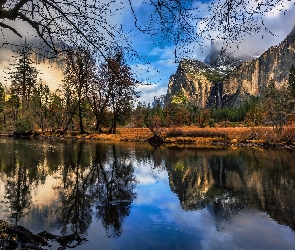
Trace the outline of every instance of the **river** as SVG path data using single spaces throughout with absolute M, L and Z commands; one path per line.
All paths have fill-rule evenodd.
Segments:
M 65 248 L 86 249 L 140 249 L 295 249 L 295 150 L 218 147 L 209 149 L 162 146 L 155 148 L 146 143 L 134 143 L 124 142 L 116 143 L 75 140 L 48 140 L 18 139 L 1 137 L 0 142 L 0 219 L 16 225 L 21 225 L 35 233 L 45 231 L 57 235 L 76 235 L 80 237 L 67 242 Z M 45 249 L 58 249 L 59 243 L 52 240 Z

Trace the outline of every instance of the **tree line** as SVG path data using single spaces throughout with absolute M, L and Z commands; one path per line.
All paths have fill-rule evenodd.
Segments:
M 202 127 L 213 127 L 218 126 L 222 127 L 233 126 L 257 126 L 262 125 L 267 126 L 271 126 L 275 129 L 281 129 L 284 125 L 293 123 L 295 120 L 294 108 L 295 92 L 295 68 L 293 64 L 290 69 L 288 83 L 284 86 L 276 86 L 274 81 L 267 82 L 262 92 L 259 96 L 249 96 L 245 102 L 239 106 L 229 106 L 219 107 L 215 105 L 203 109 L 190 103 L 185 95 L 180 92 L 173 96 L 172 100 L 163 107 L 160 102 L 156 102 L 154 106 L 139 104 L 133 111 L 133 119 L 132 124 L 137 127 L 146 126 L 152 128 L 176 126 L 187 126 L 192 125 Z
M 249 126 L 266 125 L 281 129 L 286 123 L 294 121 L 295 77 L 295 68 L 293 64 L 290 70 L 288 84 L 277 89 L 274 80 L 267 84 L 260 96 L 250 98 L 238 107 L 210 107 L 202 109 L 189 103 L 185 95 L 179 93 L 173 97 L 171 102 L 164 105 L 157 101 L 154 105 L 146 105 L 139 102 L 136 105 L 138 94 L 136 88 L 139 83 L 134 76 L 130 68 L 125 61 L 123 51 L 119 48 L 114 49 L 106 60 L 98 65 L 92 53 L 85 48 L 79 47 L 72 49 L 68 49 L 61 60 L 64 76 L 62 83 L 55 92 L 51 92 L 48 86 L 43 81 L 31 58 L 31 50 L 29 44 L 24 44 L 16 57 L 9 73 L 10 87 L 8 88 L 0 84 L 0 131 L 22 133 L 32 131 L 38 131 L 42 133 L 48 130 L 61 133 L 72 132 L 78 132 L 82 134 L 89 132 L 99 132 L 106 131 L 110 133 L 116 133 L 117 126 L 144 127 L 153 128 L 191 125 L 200 127 L 231 126 Z
M 133 102 L 137 96 L 136 87 L 138 83 L 133 74 L 130 67 L 126 64 L 122 49 L 114 49 L 104 62 L 97 65 L 96 61 L 91 52 L 85 48 L 81 47 L 67 50 L 61 60 L 64 76 L 62 83 L 56 91 L 52 93 L 47 85 L 43 83 L 42 79 L 31 58 L 31 50 L 28 44 L 24 44 L 19 52 L 19 56 L 16 57 L 9 73 L 10 87 L 6 89 L 1 83 L 0 88 L 0 110 L 1 130 L 20 133 L 34 130 L 43 132 L 47 130 L 59 131 L 64 133 L 70 131 L 78 131 L 82 134 L 89 130 L 93 130 L 101 132 L 102 127 L 108 127 L 110 133 L 116 133 L 117 124 L 122 122 L 127 118 L 130 113 Z

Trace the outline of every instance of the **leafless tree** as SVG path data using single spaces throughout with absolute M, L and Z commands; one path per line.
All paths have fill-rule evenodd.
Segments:
M 66 62 L 64 72 L 65 77 L 63 82 L 62 87 L 71 104 L 66 104 L 70 108 L 69 112 L 70 114 L 67 120 L 66 130 L 73 117 L 75 112 L 78 111 L 78 116 L 80 131 L 81 134 L 85 133 L 84 129 L 83 118 L 84 115 L 83 106 L 87 100 L 88 92 L 89 88 L 92 84 L 92 82 L 96 79 L 95 72 L 95 62 L 90 52 L 86 49 L 82 47 L 78 47 L 77 49 L 67 51 L 66 58 Z
M 59 1 L 51 0 L 0 0 L 0 26 L 2 38 L 2 43 L 0 47 L 11 42 L 7 38 L 12 33 L 18 37 L 22 37 L 29 34 L 24 34 L 24 30 L 35 37 L 40 38 L 44 45 L 55 53 L 61 50 L 63 45 L 77 47 L 79 44 L 90 45 L 103 56 L 105 52 L 101 49 L 106 47 L 114 41 L 116 29 L 108 20 L 110 16 L 115 4 L 118 5 L 115 0 L 106 1 L 86 0 L 81 1 L 63 0 Z
M 120 29 L 120 24 L 111 24 L 112 17 L 130 7 L 134 17 L 134 25 L 142 32 L 155 36 L 158 43 L 163 45 L 169 42 L 182 47 L 184 43 L 197 42 L 201 45 L 203 36 L 208 37 L 208 32 L 213 30 L 219 32 L 219 38 L 232 41 L 237 40 L 247 34 L 252 34 L 262 29 L 268 30 L 263 21 L 263 16 L 275 10 L 287 11 L 285 0 L 258 0 L 254 1 L 244 0 L 217 0 L 207 4 L 191 0 L 141 0 L 140 5 L 144 12 L 138 12 L 134 4 L 139 5 L 138 0 L 127 0 L 120 2 L 113 0 L 106 1 L 86 0 L 81 1 L 63 0 L 59 1 L 49 0 L 0 0 L 0 26 L 3 39 L 2 45 L 9 42 L 6 38 L 6 30 L 19 37 L 23 37 L 23 25 L 30 27 L 30 33 L 38 37 L 51 49 L 55 52 L 59 50 L 61 43 L 70 46 L 76 46 L 80 44 L 91 45 L 105 59 L 105 52 L 111 43 L 115 43 L 117 39 L 122 39 L 116 34 Z M 203 16 L 206 11 L 210 11 L 208 16 Z M 204 27 L 199 30 L 200 25 Z M 16 25 L 17 21 L 21 25 Z
M 148 14 L 139 15 L 143 12 L 136 11 L 135 4 L 136 0 L 128 0 L 131 9 L 134 17 L 134 23 L 138 30 L 156 37 L 158 43 L 164 45 L 171 44 L 175 44 L 175 58 L 181 58 L 181 53 L 190 53 L 195 48 L 188 46 L 192 43 L 199 46 L 203 45 L 204 38 L 210 39 L 216 37 L 211 37 L 212 32 L 218 35 L 216 38 L 224 41 L 225 45 L 235 43 L 239 44 L 243 37 L 247 35 L 252 35 L 264 31 L 268 32 L 274 35 L 271 29 L 265 25 L 264 20 L 265 16 L 275 10 L 285 13 L 292 8 L 288 5 L 285 0 L 267 0 L 269 1 L 259 0 L 252 1 L 246 0 L 218 0 L 207 3 L 202 3 L 202 1 L 186 0 L 148 0 L 142 1 L 143 8 L 147 10 Z

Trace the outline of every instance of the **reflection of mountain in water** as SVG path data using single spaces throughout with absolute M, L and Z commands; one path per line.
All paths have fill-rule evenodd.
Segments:
M 34 140 L 23 141 L 10 139 L 6 142 L 0 143 L 0 174 L 1 180 L 6 186 L 17 187 L 6 191 L 5 205 L 8 215 L 23 222 L 36 232 L 42 227 L 46 230 L 53 225 L 66 235 L 85 234 L 93 220 L 99 220 L 109 237 L 120 237 L 124 221 L 129 215 L 132 203 L 136 197 L 135 190 L 136 183 L 133 164 L 147 163 L 154 170 L 162 171 L 166 167 L 169 175 L 170 187 L 177 195 L 184 210 L 193 210 L 205 208 L 215 217 L 217 228 L 223 227 L 221 221 L 230 221 L 236 215 L 242 212 L 259 209 L 266 212 L 279 223 L 288 225 L 295 231 L 295 204 L 294 200 L 295 168 L 292 164 L 295 153 L 286 151 L 243 149 L 233 150 L 229 149 L 201 150 L 182 148 L 169 148 L 163 147 L 153 148 L 147 144 L 109 144 L 80 141 L 57 141 L 53 143 L 48 141 Z M 52 193 L 46 192 L 46 199 L 43 204 L 35 200 L 34 192 L 43 184 L 48 185 Z M 17 199 L 22 199 L 24 205 L 16 209 L 15 202 L 16 193 L 23 194 Z
M 266 212 L 274 219 L 280 223 L 290 226 L 295 231 L 295 201 L 289 197 L 295 197 L 295 166 L 292 165 L 294 154 L 287 151 L 277 151 L 273 150 L 265 151 L 261 151 L 249 149 L 235 150 L 228 154 L 223 154 L 219 151 L 213 152 L 199 152 L 193 157 L 185 155 L 181 156 L 174 153 L 168 153 L 178 158 L 177 162 L 166 160 L 166 165 L 169 170 L 170 182 L 171 189 L 177 194 L 184 210 L 189 210 L 200 209 L 210 205 L 211 209 L 213 203 L 213 211 L 220 216 L 229 216 L 228 211 L 232 214 L 247 206 L 254 207 Z

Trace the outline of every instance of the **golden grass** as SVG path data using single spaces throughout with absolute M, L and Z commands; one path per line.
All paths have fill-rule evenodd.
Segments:
M 275 144 L 295 144 L 295 126 L 286 126 L 281 131 L 277 131 L 270 127 L 256 127 L 252 128 L 248 127 L 208 128 L 201 128 L 189 126 L 183 126 L 185 127 L 161 128 L 157 129 L 157 133 L 163 138 L 165 138 L 164 142 L 168 144 L 201 144 L 208 145 L 214 143 L 224 143 L 234 145 L 241 143 L 260 144 L 268 145 Z M 61 138 L 88 139 L 92 139 L 106 141 L 147 141 L 154 134 L 147 128 L 118 128 L 116 134 L 101 133 L 101 134 L 94 133 L 84 134 L 85 135 L 74 134 L 58 135 L 57 137 Z M 55 135 L 47 135 L 51 137 Z
M 167 135 L 166 141 L 170 142 L 187 141 L 194 141 L 194 138 L 197 138 L 196 143 L 204 142 L 205 143 L 220 142 L 232 144 L 245 143 L 270 145 L 271 144 L 295 144 L 295 126 L 286 126 L 279 130 L 275 130 L 270 127 L 256 127 L 252 128 L 248 127 L 212 128 L 183 127 L 175 128 L 167 132 L 166 137 Z

